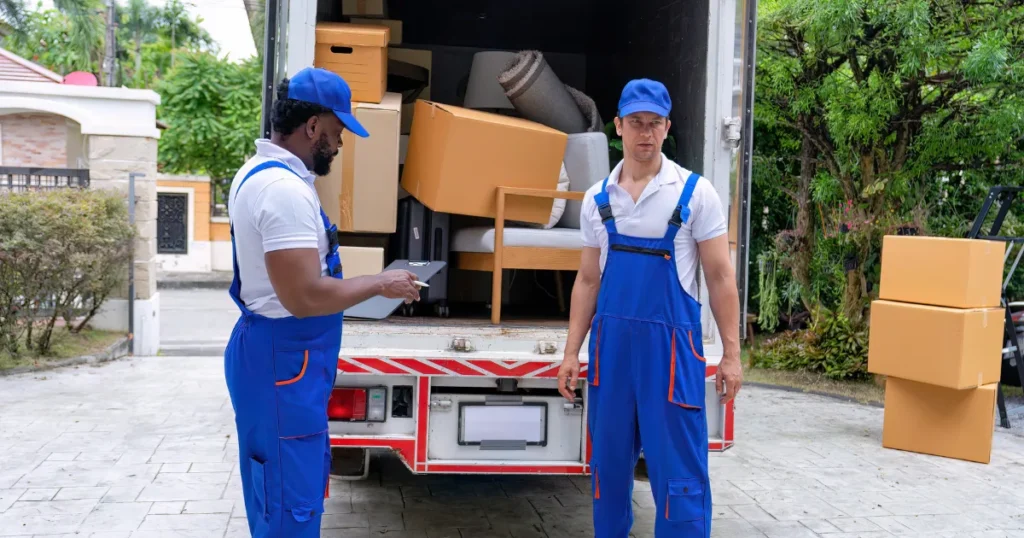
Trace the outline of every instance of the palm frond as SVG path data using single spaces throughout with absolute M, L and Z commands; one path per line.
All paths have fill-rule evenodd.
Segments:
M 13 30 L 17 32 L 21 31 L 25 18 L 25 9 L 23 0 L 0 0 L 0 21 L 6 23 L 11 26 Z

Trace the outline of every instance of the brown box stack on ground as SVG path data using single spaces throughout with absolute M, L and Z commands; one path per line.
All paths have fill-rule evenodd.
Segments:
M 883 433 L 883 447 L 983 463 L 990 463 L 994 423 L 994 413 L 996 398 L 996 384 L 989 384 L 968 390 L 954 390 L 897 378 L 889 377 L 886 381 L 885 407 Z
M 497 210 L 496 196 L 498 187 L 514 187 L 556 190 L 567 140 L 567 134 L 537 123 L 515 118 L 420 100 L 417 105 L 402 176 L 402 187 L 431 210 L 446 213 L 495 218 Z M 506 219 L 543 224 L 550 220 L 553 200 L 528 197 L 509 197 L 505 210 Z
M 343 77 L 352 89 L 352 100 L 367 103 L 380 103 L 386 91 L 387 75 L 388 43 L 390 39 L 390 29 L 383 25 L 361 25 L 342 23 L 323 22 L 316 25 L 316 43 L 314 55 L 314 66 L 329 70 Z
M 883 243 L 880 297 L 871 307 L 868 372 L 887 376 L 882 445 L 890 448 L 985 463 L 990 460 L 994 422 L 996 389 L 1001 371 L 1004 313 L 1000 305 L 1005 243 L 991 241 L 913 236 L 886 236 Z
M 398 174 L 401 115 L 401 95 L 389 92 L 379 103 L 353 103 L 353 113 L 371 136 L 361 138 L 346 130 L 343 135 L 343 146 L 332 164 L 330 174 L 316 179 L 315 186 L 324 211 L 341 232 L 392 233 L 396 232 L 398 189 Z

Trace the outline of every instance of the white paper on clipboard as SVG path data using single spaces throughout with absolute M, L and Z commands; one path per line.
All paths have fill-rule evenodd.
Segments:
M 463 427 L 462 441 L 466 443 L 479 443 L 485 441 L 525 441 L 529 443 L 540 443 L 545 440 L 544 423 L 545 407 L 532 405 L 516 406 L 463 406 L 462 429 Z

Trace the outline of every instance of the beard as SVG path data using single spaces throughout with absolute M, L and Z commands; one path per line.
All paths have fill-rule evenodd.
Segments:
M 319 176 L 325 176 L 330 172 L 331 164 L 338 151 L 336 150 L 332 152 L 329 147 L 328 140 L 326 135 L 322 135 L 313 146 L 313 173 Z

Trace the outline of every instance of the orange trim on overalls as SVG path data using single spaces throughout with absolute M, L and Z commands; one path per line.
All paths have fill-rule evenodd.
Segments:
M 692 331 L 688 331 L 689 345 L 690 343 L 691 350 L 695 357 L 702 362 L 706 363 L 706 359 L 699 354 L 696 349 L 694 343 L 692 335 Z
M 593 386 L 599 386 L 599 365 L 600 345 L 600 341 L 601 333 L 602 329 L 603 319 L 598 322 L 598 323 L 595 347 L 594 370 L 594 379 Z
M 308 365 L 309 355 L 308 349 L 304 353 L 304 361 L 301 370 L 297 376 L 291 379 L 283 381 L 278 381 L 274 384 L 277 386 L 282 386 L 292 384 L 297 382 L 301 380 L 304 376 Z
M 673 400 L 674 392 L 675 377 L 676 365 L 676 331 L 673 329 L 672 333 L 670 367 L 670 373 L 668 395 L 668 401 L 680 407 L 687 409 L 693 409 L 698 410 L 702 408 L 698 407 L 676 402 Z M 690 338 L 691 346 L 692 348 L 692 335 Z

